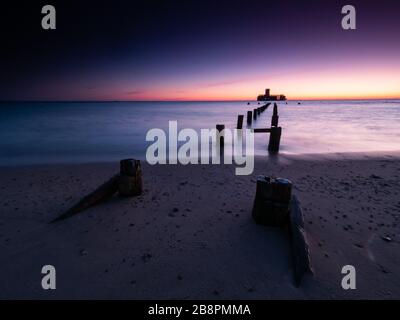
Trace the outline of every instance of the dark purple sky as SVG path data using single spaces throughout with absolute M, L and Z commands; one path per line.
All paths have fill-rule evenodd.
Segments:
M 267 86 L 277 93 L 284 93 L 290 98 L 303 98 L 400 97 L 400 18 L 400 1 L 267 1 L 172 1 L 120 1 L 40 1 L 28 1 L 2 5 L 0 68 L 0 100 L 191 100 L 252 99 Z M 53 4 L 57 11 L 57 30 L 47 31 L 41 29 L 41 9 L 44 4 Z M 357 30 L 346 31 L 341 28 L 341 7 L 346 4 L 353 4 L 357 11 Z

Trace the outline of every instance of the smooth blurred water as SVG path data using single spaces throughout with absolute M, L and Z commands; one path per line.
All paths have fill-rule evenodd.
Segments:
M 118 160 L 125 157 L 134 157 L 144 159 L 146 149 L 151 143 L 145 141 L 147 131 L 153 128 L 167 129 L 169 120 L 178 120 L 178 129 L 191 128 L 198 130 L 202 128 L 215 128 L 216 123 L 222 123 L 228 128 L 235 128 L 238 114 L 246 115 L 246 111 L 258 107 L 257 102 L 252 101 L 249 107 L 246 102 L 115 102 L 91 103 L 0 103 L 0 165 L 39 164 Z M 400 151 L 400 100 L 361 100 L 359 101 L 302 101 L 298 106 L 297 101 L 279 102 L 279 124 L 283 129 L 280 152 L 291 154 L 375 151 Z M 255 153 L 261 155 L 267 154 L 266 150 L 269 136 L 265 133 L 256 133 Z M 269 107 L 254 123 L 254 127 L 270 127 L 272 107 Z

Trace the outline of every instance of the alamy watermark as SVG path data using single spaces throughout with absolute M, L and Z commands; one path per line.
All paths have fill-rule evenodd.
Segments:
M 54 266 L 52 265 L 44 265 L 42 268 L 41 273 L 45 275 L 46 276 L 43 276 L 41 283 L 42 289 L 47 290 L 55 290 L 56 288 L 56 270 Z
M 356 10 L 354 6 L 352 5 L 345 5 L 344 7 L 343 5 L 341 12 L 346 15 L 344 16 L 343 17 L 341 23 L 342 28 L 345 30 L 355 30 L 356 28 Z
M 168 134 L 162 129 L 155 128 L 148 131 L 146 137 L 146 141 L 153 142 L 147 149 L 146 154 L 146 159 L 149 164 L 179 164 L 213 164 L 231 164 L 235 163 L 239 167 L 235 168 L 235 175 L 250 175 L 254 169 L 254 132 L 250 129 L 225 129 L 221 131 L 214 129 L 201 129 L 199 134 L 195 129 L 186 128 L 178 131 L 178 126 L 177 121 L 169 121 Z
M 47 30 L 52 29 L 52 30 L 56 29 L 56 10 L 54 6 L 50 5 L 46 5 L 42 7 L 41 13 L 44 14 L 45 14 L 42 18 L 41 25 L 44 30 Z
M 342 288 L 345 290 L 347 290 L 352 289 L 352 290 L 356 289 L 356 270 L 354 266 L 350 265 L 346 265 L 342 267 L 341 273 L 345 275 L 342 279 L 341 284 Z
M 344 14 L 341 21 L 341 25 L 344 30 L 356 30 L 356 8 L 352 5 L 346 5 L 341 8 L 341 13 Z M 46 5 L 42 7 L 41 13 L 45 15 L 42 18 L 41 25 L 44 30 L 52 30 L 56 29 L 56 8 L 52 5 Z

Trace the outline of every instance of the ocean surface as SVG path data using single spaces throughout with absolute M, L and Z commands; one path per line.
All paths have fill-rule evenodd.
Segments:
M 118 160 L 127 157 L 145 158 L 146 149 L 152 143 L 145 140 L 146 134 L 152 128 L 168 129 L 168 121 L 174 120 L 178 121 L 178 129 L 192 128 L 198 131 L 203 128 L 214 128 L 217 123 L 225 124 L 226 128 L 235 128 L 238 114 L 246 115 L 246 111 L 260 106 L 254 100 L 248 105 L 244 102 L 126 102 L 56 103 L 50 102 L 0 103 L 0 165 L 9 165 L 63 163 Z M 278 103 L 279 109 L 279 124 L 283 129 L 281 141 L 281 153 L 292 154 L 396 151 L 400 151 L 400 100 L 375 100 L 331 101 L 291 101 Z M 255 153 L 259 155 L 267 155 L 268 133 L 257 133 L 255 137 Z M 271 126 L 272 105 L 255 122 L 253 126 L 258 128 Z

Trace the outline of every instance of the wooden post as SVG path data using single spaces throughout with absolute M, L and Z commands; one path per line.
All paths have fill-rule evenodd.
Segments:
M 277 115 L 272 115 L 271 122 L 271 127 L 276 127 L 278 126 L 279 116 Z
M 252 111 L 247 111 L 247 124 L 249 124 L 249 126 L 252 122 Z
M 257 111 L 255 108 L 253 111 L 253 119 L 256 120 L 257 118 Z
M 243 120 L 244 116 L 242 115 L 238 115 L 237 124 L 237 129 L 242 129 L 243 125 Z
M 257 177 L 256 197 L 255 198 L 252 212 L 252 216 L 256 223 L 270 226 L 283 227 L 287 225 L 289 221 L 289 208 L 291 196 L 292 184 L 289 180 L 281 178 L 275 178 L 261 175 Z
M 269 133 L 271 132 L 271 128 L 256 128 L 252 129 L 254 133 Z
M 274 103 L 273 116 L 272 114 L 271 123 L 271 127 L 277 127 L 278 125 L 279 118 L 278 113 L 277 105 L 278 104 Z
M 120 161 L 120 178 L 118 184 L 118 189 L 121 196 L 133 197 L 142 194 L 142 176 L 140 160 L 130 159 L 125 159 Z
M 261 113 L 261 108 L 257 108 L 257 115 L 259 116 Z
M 225 129 L 225 125 L 221 124 L 217 124 L 216 126 L 217 134 L 217 143 L 219 143 L 220 149 L 221 151 L 224 147 L 224 135 L 220 133 Z
M 274 103 L 273 111 L 273 115 L 278 115 L 278 107 L 276 103 Z
M 279 151 L 280 143 L 282 128 L 280 127 L 271 127 L 269 142 L 268 147 L 268 151 L 273 152 L 277 152 Z
M 293 195 L 290 206 L 290 230 L 292 250 L 293 255 L 294 271 L 295 284 L 297 287 L 301 285 L 301 280 L 304 274 L 313 274 L 312 266 L 310 260 L 309 247 L 307 241 L 306 234 L 304 228 L 304 219 L 300 204 L 300 203 L 295 195 Z

